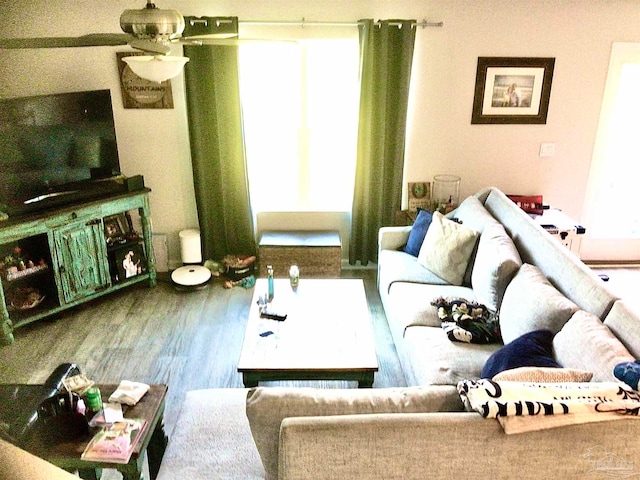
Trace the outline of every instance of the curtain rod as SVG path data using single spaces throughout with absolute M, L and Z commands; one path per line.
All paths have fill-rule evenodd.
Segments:
M 303 18 L 299 21 L 269 21 L 255 20 L 243 21 L 239 20 L 237 24 L 244 25 L 261 25 L 284 26 L 297 26 L 304 27 L 308 26 L 349 27 L 356 27 L 362 23 L 360 22 L 335 22 L 313 21 L 308 21 Z M 423 19 L 421 22 L 413 22 L 412 26 L 424 28 L 431 27 L 443 27 L 444 25 L 443 21 L 437 22 L 429 22 Z M 225 23 L 232 23 L 232 20 L 222 19 L 217 19 L 216 22 L 219 25 Z M 191 19 L 191 23 L 206 23 L 206 19 Z M 390 26 L 398 26 L 403 25 L 399 22 L 390 22 Z

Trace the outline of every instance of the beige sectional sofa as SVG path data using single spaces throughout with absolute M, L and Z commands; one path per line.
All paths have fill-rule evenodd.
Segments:
M 640 423 L 635 416 L 616 421 L 578 424 L 508 436 L 496 420 L 465 411 L 456 388 L 458 381 L 481 378 L 488 359 L 498 357 L 504 350 L 501 343 L 479 344 L 450 341 L 431 302 L 438 297 L 460 297 L 499 309 L 499 322 L 503 342 L 512 345 L 529 332 L 544 329 L 553 332 L 552 359 L 563 367 L 593 373 L 593 381 L 614 381 L 613 368 L 617 363 L 634 360 L 640 355 L 640 319 L 627 305 L 608 290 L 605 283 L 498 190 L 490 187 L 465 200 L 449 217 L 457 219 L 465 228 L 473 230 L 477 239 L 447 246 L 433 234 L 457 227 L 438 217 L 438 228 L 429 229 L 422 245 L 429 245 L 430 257 L 421 249 L 417 257 L 404 252 L 412 227 L 387 227 L 380 229 L 378 275 L 380 293 L 408 386 L 395 389 L 347 390 L 291 389 L 219 389 L 189 392 L 161 468 L 159 479 L 196 478 L 361 479 L 448 479 L 462 476 L 477 479 L 559 479 L 607 478 L 615 472 L 640 477 Z M 468 261 L 453 258 L 451 248 L 467 248 Z M 431 268 L 448 277 L 454 269 L 457 286 L 434 273 Z M 452 257 L 455 265 L 446 266 Z

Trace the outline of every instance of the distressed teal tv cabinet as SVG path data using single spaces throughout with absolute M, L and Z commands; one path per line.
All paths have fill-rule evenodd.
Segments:
M 156 286 L 156 276 L 148 197 L 149 189 L 119 194 L 110 197 L 0 222 L 0 320 L 1 324 L 0 344 L 12 344 L 14 329 L 114 291 L 145 281 L 151 286 Z

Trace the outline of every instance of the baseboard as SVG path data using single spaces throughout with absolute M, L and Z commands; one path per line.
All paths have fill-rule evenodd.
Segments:
M 587 261 L 583 261 L 587 266 L 594 269 L 597 268 L 640 268 L 640 261 L 612 261 L 592 260 Z

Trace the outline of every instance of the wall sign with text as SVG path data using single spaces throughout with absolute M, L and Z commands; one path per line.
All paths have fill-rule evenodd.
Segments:
M 167 80 L 160 83 L 154 82 L 138 77 L 122 59 L 124 56 L 145 55 L 141 52 L 116 52 L 117 57 L 124 108 L 135 108 L 139 109 L 143 108 L 154 109 L 170 109 L 174 108 L 171 84 L 171 80 Z

